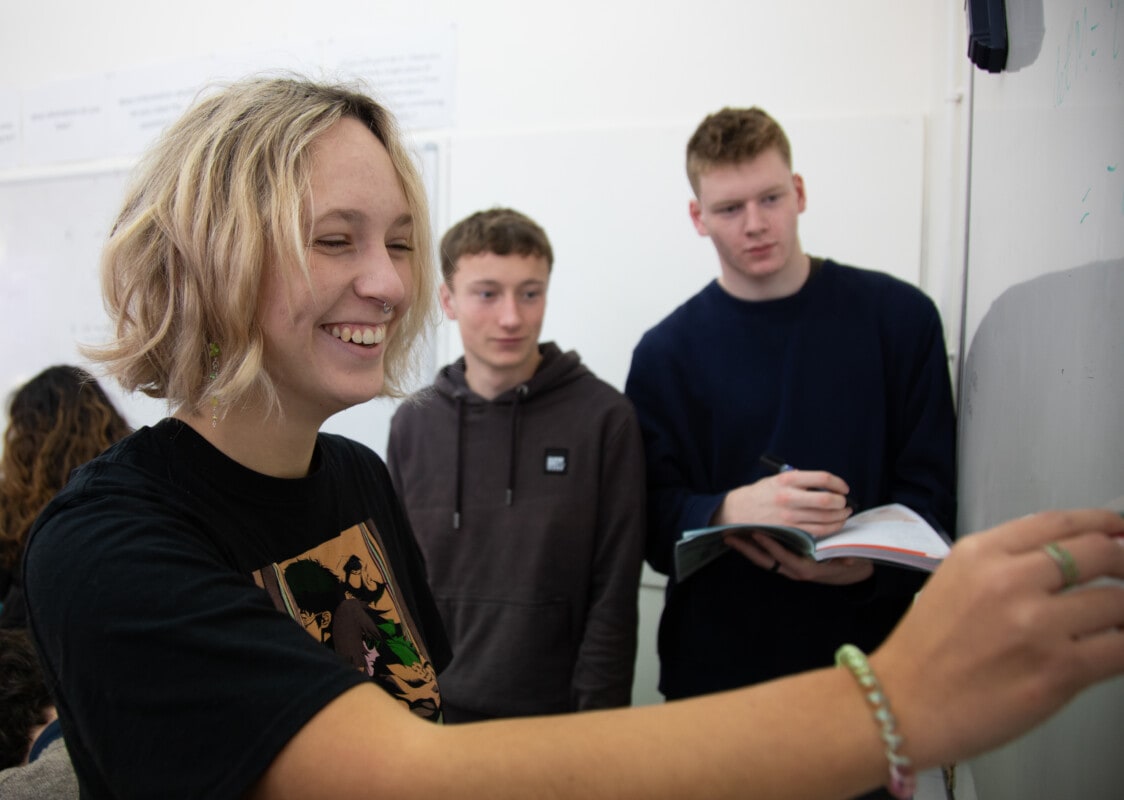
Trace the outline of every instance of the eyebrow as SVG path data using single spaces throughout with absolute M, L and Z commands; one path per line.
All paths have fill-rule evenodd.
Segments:
M 368 218 L 368 214 L 358 209 L 346 208 L 332 208 L 320 215 L 314 220 L 314 224 L 336 219 L 351 223 L 365 222 Z M 392 229 L 414 225 L 412 213 L 404 212 L 395 219 L 388 227 Z
M 757 198 L 768 195 L 784 193 L 787 189 L 786 184 L 782 182 L 765 188 L 756 192 L 744 193 L 728 196 L 720 200 L 715 200 L 708 204 L 708 208 L 717 208 L 733 204 L 741 204 L 745 202 L 746 198 Z
M 486 288 L 504 286 L 504 281 L 490 278 L 479 278 L 467 282 L 464 286 L 474 288 Z M 519 289 L 523 289 L 531 287 L 542 287 L 547 285 L 547 281 L 540 279 L 528 279 L 517 284 L 512 288 Z

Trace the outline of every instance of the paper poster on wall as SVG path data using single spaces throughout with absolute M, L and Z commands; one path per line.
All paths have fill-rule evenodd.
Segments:
M 15 167 L 19 160 L 19 154 L 20 140 L 19 135 L 20 113 L 20 98 L 18 93 L 12 90 L 0 90 L 0 170 L 9 169 Z
M 388 29 L 360 38 L 325 43 L 325 64 L 329 71 L 344 77 L 354 76 L 365 80 L 378 99 L 386 104 L 405 129 L 428 129 L 450 127 L 453 123 L 453 89 L 455 64 L 454 27 L 448 25 Z
M 255 74 L 297 73 L 332 80 L 360 79 L 391 109 L 404 129 L 428 129 L 452 126 L 455 29 L 450 25 L 428 25 L 387 29 L 351 39 L 300 43 L 285 47 L 249 49 L 53 82 L 9 97 L 0 94 L 0 169 L 26 168 L 134 157 L 143 152 L 158 134 L 209 87 Z
M 165 127 L 175 120 L 210 86 L 230 81 L 264 68 L 300 70 L 314 62 L 311 48 L 306 48 L 304 52 L 291 50 L 256 51 L 240 55 L 222 55 L 165 65 L 158 69 L 140 68 L 114 73 L 108 76 L 108 103 L 104 123 L 113 135 L 107 157 L 128 157 L 142 153 Z
M 90 160 L 104 157 L 112 151 L 112 132 L 106 124 L 107 113 L 111 103 L 108 83 L 102 79 L 79 79 L 54 82 L 34 92 L 24 94 L 23 137 L 23 156 L 26 163 L 36 165 Z

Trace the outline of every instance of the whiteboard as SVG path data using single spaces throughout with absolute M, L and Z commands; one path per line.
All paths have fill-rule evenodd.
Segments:
M 974 76 L 965 327 L 966 356 L 961 377 L 959 530 L 972 531 L 1043 508 L 1107 504 L 1124 494 L 1124 55 L 1124 19 L 1120 0 L 1007 0 L 1012 40 L 1032 55 L 1014 71 L 994 75 L 976 71 Z M 1124 679 L 1087 693 L 1054 720 L 1018 742 L 977 761 L 973 768 L 978 794 L 991 800 L 1120 797 L 1124 771 L 1118 744 L 1124 740 Z
M 98 275 L 98 260 L 107 232 L 120 206 L 127 177 L 122 171 L 0 183 L 0 295 L 3 313 L 0 317 L 0 347 L 6 355 L 0 365 L 0 384 L 6 401 L 10 393 L 47 366 L 62 363 L 90 366 L 78 353 L 78 343 L 100 343 L 108 334 L 108 319 L 102 306 Z M 103 383 L 131 424 L 157 419 L 162 406 L 145 398 L 126 398 L 114 382 Z

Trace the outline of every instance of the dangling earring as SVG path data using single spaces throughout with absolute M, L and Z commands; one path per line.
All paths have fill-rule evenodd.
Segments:
M 208 344 L 208 352 L 211 359 L 209 380 L 212 384 L 217 378 L 219 364 L 220 346 L 214 342 Z M 211 422 L 213 428 L 217 427 L 217 410 L 219 402 L 217 395 L 212 395 L 210 401 L 212 408 Z

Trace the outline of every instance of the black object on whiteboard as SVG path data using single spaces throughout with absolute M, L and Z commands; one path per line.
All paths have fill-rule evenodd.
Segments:
M 1002 71 L 1006 64 L 1008 53 L 1008 31 L 1005 4 L 1004 0 L 964 0 L 968 26 L 968 54 L 970 59 L 976 66 L 989 72 L 996 73 Z

